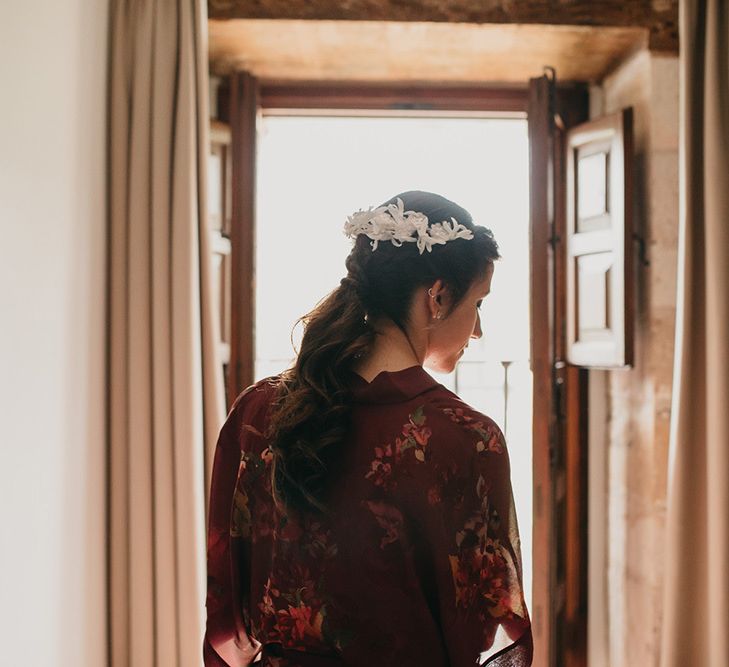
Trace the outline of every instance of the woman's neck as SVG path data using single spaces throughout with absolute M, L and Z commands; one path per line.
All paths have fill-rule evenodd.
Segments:
M 353 370 L 369 383 L 382 371 L 394 372 L 417 365 L 422 365 L 424 345 L 423 341 L 415 340 L 411 341 L 405 333 L 391 321 L 386 321 L 375 324 L 377 334 L 373 346 L 367 356 L 353 365 Z

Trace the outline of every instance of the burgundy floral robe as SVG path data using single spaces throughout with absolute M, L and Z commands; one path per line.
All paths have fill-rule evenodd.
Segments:
M 270 475 L 271 453 L 263 436 L 270 404 L 276 392 L 276 378 L 267 378 L 246 389 L 235 402 L 217 443 L 212 482 L 208 542 L 207 630 L 203 648 L 206 667 L 274 666 L 455 667 L 478 664 L 479 659 L 495 667 L 521 667 L 531 664 L 531 628 L 523 597 L 519 540 L 511 488 L 509 461 L 503 435 L 494 421 L 468 406 L 417 365 L 397 372 L 381 372 L 370 384 L 353 372 L 349 375 L 354 402 L 349 443 L 336 471 L 329 503 L 334 519 L 304 518 L 295 522 L 277 511 L 272 501 Z

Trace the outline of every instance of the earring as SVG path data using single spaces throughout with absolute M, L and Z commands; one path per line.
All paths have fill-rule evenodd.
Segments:
M 434 296 L 432 292 L 432 288 L 428 288 L 428 293 L 431 298 L 438 303 L 437 297 Z M 441 312 L 437 310 L 437 313 L 433 316 L 435 320 L 436 319 L 441 319 Z
M 432 292 L 432 288 L 428 288 L 428 293 L 431 298 L 438 303 L 438 299 L 437 298 Z M 437 311 L 437 313 L 433 316 L 435 320 L 436 319 L 441 319 L 441 311 Z

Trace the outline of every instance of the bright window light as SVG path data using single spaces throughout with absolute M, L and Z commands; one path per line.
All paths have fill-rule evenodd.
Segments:
M 491 228 L 503 254 L 495 269 L 491 292 L 481 308 L 484 337 L 470 344 L 452 375 L 430 374 L 477 409 L 493 417 L 506 432 L 512 463 L 512 478 L 521 531 L 527 604 L 531 597 L 532 462 L 531 449 L 531 410 L 532 382 L 529 367 L 528 139 L 526 119 L 481 119 L 266 116 L 260 125 L 257 170 L 255 380 L 279 372 L 290 365 L 295 355 L 291 337 L 294 322 L 334 288 L 346 273 L 344 262 L 353 242 L 341 233 L 345 218 L 357 209 L 377 206 L 402 190 L 431 190 L 456 202 L 471 212 L 476 223 Z M 302 331 L 294 330 L 293 345 L 298 348 Z

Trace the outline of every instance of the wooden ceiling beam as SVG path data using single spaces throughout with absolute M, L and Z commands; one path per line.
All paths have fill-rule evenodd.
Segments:
M 492 0 L 488 3 L 471 0 L 353 0 L 346 2 L 335 0 L 208 0 L 208 13 L 210 19 L 281 19 L 416 22 L 491 24 L 534 24 L 603 27 L 638 27 L 648 30 L 648 46 L 652 51 L 678 53 L 678 0 L 518 0 Z

